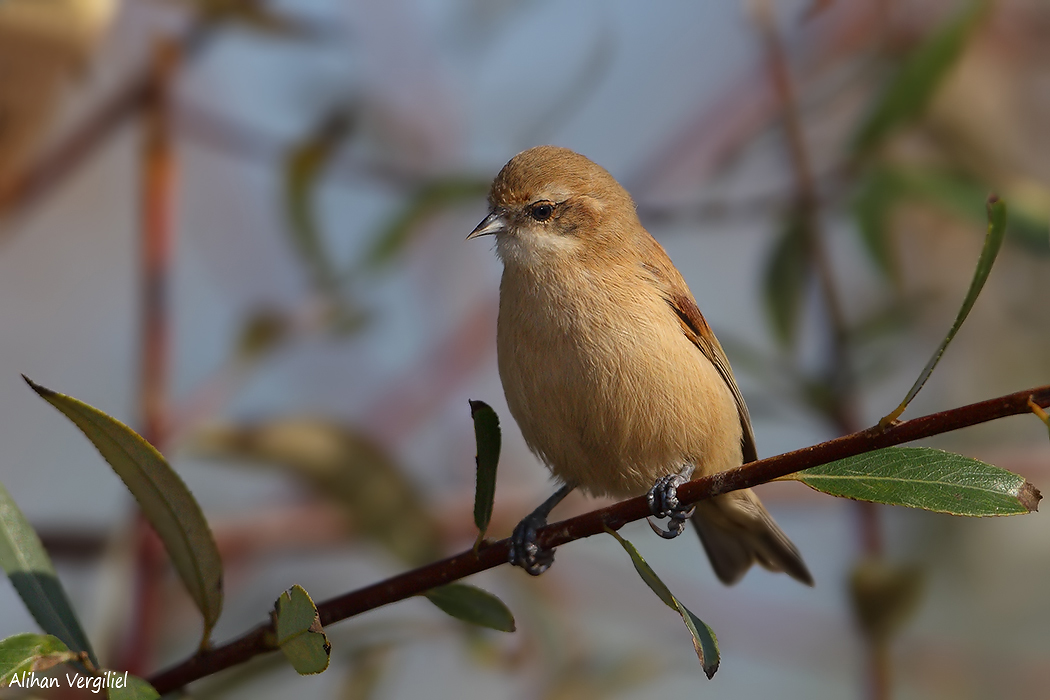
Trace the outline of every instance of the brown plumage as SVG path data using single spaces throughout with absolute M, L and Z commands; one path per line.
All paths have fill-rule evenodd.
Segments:
M 541 146 L 516 155 L 495 178 L 489 195 L 491 213 L 471 236 L 495 234 L 497 253 L 504 263 L 497 336 L 499 370 L 510 409 L 528 445 L 561 481 L 594 494 L 624 497 L 644 494 L 658 478 L 693 464 L 696 476 L 719 472 L 757 458 L 749 416 L 724 352 L 697 307 L 687 285 L 662 248 L 640 224 L 631 197 L 606 170 L 564 147 Z M 754 561 L 773 571 L 783 571 L 811 586 L 812 580 L 798 552 L 749 489 L 702 502 L 692 519 L 719 579 L 728 584 L 738 581 Z

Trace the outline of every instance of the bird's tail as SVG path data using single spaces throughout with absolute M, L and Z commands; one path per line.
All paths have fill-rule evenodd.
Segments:
M 733 492 L 699 503 L 691 519 L 718 578 L 726 585 L 732 585 L 741 579 L 754 562 L 773 572 L 783 572 L 809 586 L 814 585 L 812 577 L 795 546 L 773 520 L 758 498 L 750 489 Z

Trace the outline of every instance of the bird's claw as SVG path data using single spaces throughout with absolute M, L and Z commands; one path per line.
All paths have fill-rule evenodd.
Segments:
M 666 530 L 653 523 L 652 519 L 648 519 L 649 525 L 657 534 L 666 539 L 672 539 L 678 536 L 684 531 L 686 522 L 692 515 L 695 510 L 695 506 L 682 506 L 677 497 L 677 488 L 688 480 L 680 474 L 671 474 L 659 478 L 647 494 L 647 500 L 651 513 L 658 518 L 669 518 Z
M 546 518 L 534 513 L 523 519 L 516 527 L 510 539 L 509 562 L 523 569 L 532 576 L 538 576 L 546 571 L 552 564 L 554 560 L 554 550 L 542 548 L 537 541 L 537 531 L 547 524 Z

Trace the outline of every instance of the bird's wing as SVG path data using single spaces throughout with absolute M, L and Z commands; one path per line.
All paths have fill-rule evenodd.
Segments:
M 654 239 L 648 237 L 652 244 L 645 257 L 644 269 L 651 275 L 661 294 L 675 313 L 685 334 L 689 339 L 715 367 L 730 390 L 736 402 L 742 430 L 741 444 L 744 464 L 757 460 L 757 451 L 749 413 L 724 351 L 696 304 L 683 279 L 662 248 Z

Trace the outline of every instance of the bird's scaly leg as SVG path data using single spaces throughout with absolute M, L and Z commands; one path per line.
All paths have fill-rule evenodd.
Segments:
M 541 548 L 536 541 L 538 530 L 547 524 L 547 518 L 553 508 L 565 498 L 576 486 L 566 484 L 545 501 L 517 525 L 510 539 L 509 563 L 522 568 L 531 575 L 538 576 L 547 570 L 553 562 L 554 556 L 553 550 Z
M 654 532 L 666 539 L 673 539 L 684 531 L 686 521 L 690 518 L 695 509 L 695 505 L 683 506 L 679 503 L 677 496 L 677 490 L 680 485 L 688 481 L 695 469 L 693 464 L 685 464 L 678 474 L 670 474 L 659 478 L 646 495 L 650 510 L 656 518 L 669 518 L 667 529 L 663 529 L 654 523 L 651 518 L 647 520 Z

